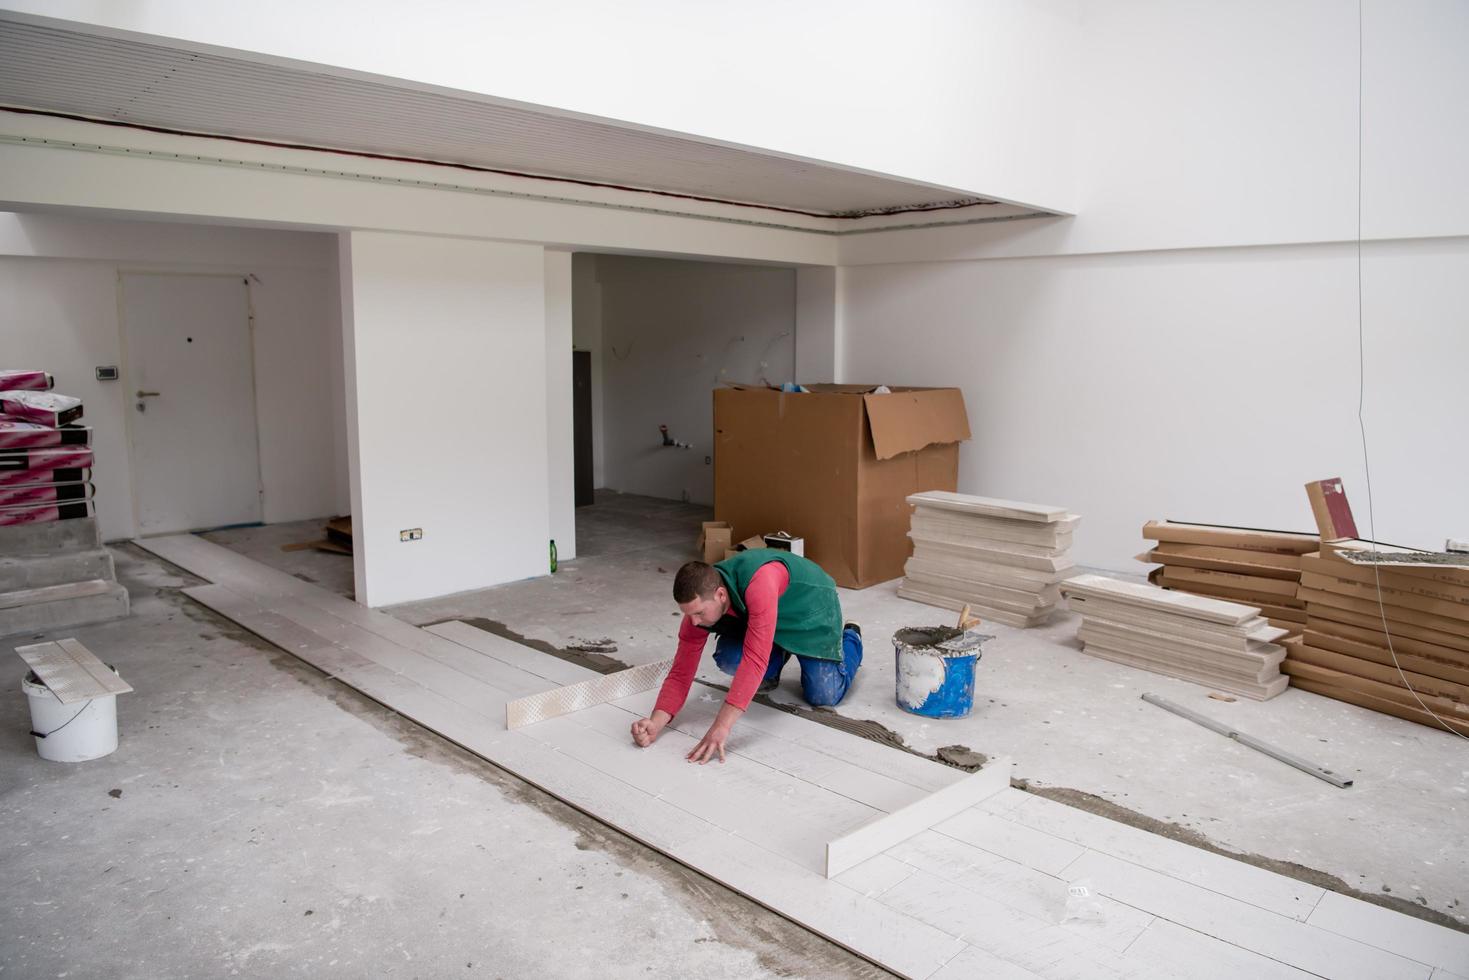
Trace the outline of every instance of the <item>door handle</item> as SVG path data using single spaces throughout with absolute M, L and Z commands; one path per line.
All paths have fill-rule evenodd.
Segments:
M 152 391 L 138 390 L 136 393 L 136 397 L 140 398 L 155 397 L 159 397 L 162 393 Z

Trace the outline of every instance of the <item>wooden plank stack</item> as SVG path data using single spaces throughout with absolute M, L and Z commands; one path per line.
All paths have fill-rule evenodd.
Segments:
M 1090 655 L 1258 700 L 1270 699 L 1285 690 L 1290 680 L 1279 672 L 1286 651 L 1278 642 L 1286 632 L 1269 624 L 1252 606 L 1094 575 L 1078 575 L 1060 585 L 1071 609 L 1082 614 L 1082 623 L 1078 635 Z
M 982 619 L 1022 628 L 1042 623 L 1054 612 L 1061 597 L 1057 585 L 1071 573 L 1075 563 L 1067 556 L 1079 517 L 1059 507 L 1002 500 L 934 490 L 909 496 L 906 501 L 914 507 L 909 534 L 914 553 L 905 566 L 905 578 L 897 592 L 902 597 L 956 611 L 967 605 Z
M 1149 551 L 1137 556 L 1140 561 L 1162 565 L 1150 573 L 1148 580 L 1161 587 L 1258 607 L 1270 624 L 1285 630 L 1288 635 L 1299 635 L 1306 626 L 1305 602 L 1298 596 L 1302 556 L 1320 549 L 1320 536 L 1316 535 L 1151 520 L 1143 528 L 1143 537 L 1158 543 Z
M 1407 551 L 1355 540 L 1324 543 L 1319 553 L 1303 556 L 1301 590 L 1307 618 L 1303 635 L 1287 644 L 1288 656 L 1282 668 L 1291 676 L 1293 685 L 1312 692 L 1438 728 L 1446 727 L 1469 736 L 1469 554 L 1463 564 L 1356 564 L 1343 556 L 1373 551 L 1403 554 Z

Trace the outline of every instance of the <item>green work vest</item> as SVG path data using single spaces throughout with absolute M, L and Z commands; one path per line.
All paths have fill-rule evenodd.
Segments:
M 713 565 L 723 580 L 730 599 L 731 610 L 743 617 L 737 620 L 727 615 L 707 629 L 721 635 L 742 633 L 746 627 L 747 615 L 744 593 L 755 573 L 766 564 L 779 561 L 789 572 L 789 585 L 778 601 L 774 644 L 793 654 L 825 660 L 841 661 L 842 657 L 842 616 L 834 581 L 815 562 L 779 549 L 751 549 Z

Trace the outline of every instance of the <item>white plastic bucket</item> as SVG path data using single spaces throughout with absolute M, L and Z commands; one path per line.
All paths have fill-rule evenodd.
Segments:
M 49 688 L 39 682 L 33 672 L 28 672 L 22 682 L 22 690 L 28 697 L 37 751 L 41 758 L 61 762 L 81 762 L 103 757 L 115 751 L 118 745 L 116 706 L 116 695 L 109 695 L 77 703 L 63 704 Z

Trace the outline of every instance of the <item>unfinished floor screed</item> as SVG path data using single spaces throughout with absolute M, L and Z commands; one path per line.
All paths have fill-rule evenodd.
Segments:
M 463 745 L 478 740 L 486 754 L 514 752 L 523 768 L 545 767 L 558 795 L 589 792 L 567 774 L 581 771 L 606 819 L 646 824 L 636 835 L 808 924 L 846 944 L 908 976 L 965 975 L 992 961 L 1060 977 L 1085 967 L 1138 976 L 1196 960 L 1234 964 L 1229 973 L 1298 969 L 1332 976 L 1425 976 L 1469 959 L 1469 938 L 1316 887 L 1135 831 L 1031 795 L 1006 790 L 979 808 L 948 820 L 825 884 L 812 866 L 833 825 L 851 825 L 911 801 L 923 778 L 951 781 L 959 773 L 768 709 L 753 710 L 735 747 L 740 767 L 715 774 L 678 767 L 677 743 L 697 737 L 719 697 L 709 692 L 679 722 L 694 735 L 655 746 L 669 758 L 635 751 L 625 738 L 628 721 L 651 695 L 553 720 L 532 729 L 557 762 L 506 734 L 488 735 L 482 711 L 495 699 L 489 689 L 470 696 L 459 671 L 467 669 L 514 687 L 529 677 L 505 674 L 552 659 L 479 633 L 473 639 L 511 659 L 537 658 L 514 667 L 491 657 L 465 660 L 466 647 L 440 643 L 465 627 L 446 625 L 422 632 L 190 538 L 155 545 L 195 563 L 218 584 L 197 594 L 296 650 L 418 706 L 408 712 L 443 716 L 433 727 L 460 726 Z M 778 829 L 742 814 L 750 797 L 799 804 Z M 1103 899 L 1066 917 L 1066 882 L 1088 876 Z M 889 928 L 851 928 L 853 913 L 903 925 L 904 940 Z M 653 811 L 670 806 L 684 810 L 677 821 L 658 820 Z M 447 681 L 455 702 L 436 698 L 428 688 Z M 372 661 L 376 656 L 407 670 L 396 675 Z M 781 881 L 770 898 L 755 893 Z

